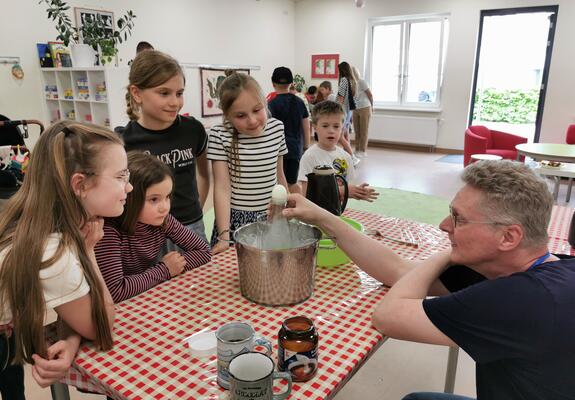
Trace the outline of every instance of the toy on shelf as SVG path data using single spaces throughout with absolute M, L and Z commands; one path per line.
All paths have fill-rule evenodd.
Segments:
M 71 100 L 75 97 L 73 97 L 73 92 L 71 88 L 67 88 L 65 89 L 64 90 L 64 98 L 67 99 Z
M 46 99 L 54 99 L 54 100 L 59 98 L 58 93 L 57 86 L 55 85 L 47 85 L 49 84 L 45 85 L 45 95 Z
M 77 85 L 78 94 L 78 98 L 84 100 L 89 100 L 90 96 L 89 94 L 89 90 L 87 78 L 79 78 L 76 83 Z
M 107 93 L 106 89 L 105 82 L 103 82 L 95 85 L 95 97 L 96 101 L 107 101 Z
M 75 110 L 71 110 L 66 113 L 66 118 L 70 120 L 75 120 L 76 117 Z

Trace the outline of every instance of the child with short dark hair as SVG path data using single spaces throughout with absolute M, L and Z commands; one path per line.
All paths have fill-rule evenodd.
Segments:
M 316 99 L 318 94 L 318 90 L 316 86 L 314 85 L 312 85 L 308 87 L 306 94 L 306 98 L 307 98 L 310 105 L 312 105 L 316 103 Z
M 309 114 L 303 101 L 294 94 L 290 93 L 289 89 L 293 81 L 293 76 L 290 69 L 286 67 L 277 67 L 272 74 L 272 81 L 274 88 L 277 93 L 276 97 L 268 103 L 268 107 L 273 117 L 281 121 L 284 125 L 285 139 L 288 150 L 288 154 L 284 156 L 284 172 L 289 188 L 290 192 L 299 192 L 299 186 L 297 183 L 299 164 L 304 148 L 309 148 L 310 134 Z
M 371 202 L 377 198 L 379 194 L 365 182 L 359 185 L 353 185 L 354 175 L 354 168 L 351 156 L 341 148 L 336 146 L 341 136 L 345 115 L 342 107 L 339 103 L 327 100 L 316 104 L 312 112 L 312 124 L 318 136 L 318 143 L 310 147 L 304 154 L 301 160 L 298 180 L 302 188 L 304 196 L 307 189 L 307 174 L 312 173 L 314 168 L 319 165 L 329 165 L 333 167 L 336 173 L 342 176 L 348 181 L 349 193 L 349 197 L 360 200 L 365 200 Z
M 206 242 L 191 230 L 187 229 L 170 214 L 171 199 L 174 189 L 171 169 L 156 157 L 142 152 L 129 152 L 128 157 L 128 168 L 130 172 L 130 180 L 135 190 L 128 194 L 125 209 L 121 216 L 114 219 L 107 219 L 104 226 L 104 237 L 96 246 L 95 253 L 101 273 L 113 299 L 117 303 L 143 292 L 158 284 L 184 272 L 209 262 L 211 258 L 210 248 Z M 170 251 L 158 260 L 161 251 L 168 239 L 184 250 L 181 254 L 177 251 Z

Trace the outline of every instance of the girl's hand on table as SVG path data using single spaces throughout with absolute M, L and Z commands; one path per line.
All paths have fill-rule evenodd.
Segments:
M 228 249 L 230 245 L 228 242 L 219 240 L 212 248 L 212 255 L 215 255 L 219 253 L 223 252 Z
M 185 258 L 179 252 L 175 251 L 171 251 L 166 254 L 162 257 L 162 260 L 168 269 L 170 273 L 171 277 L 177 276 L 183 272 L 186 264 Z

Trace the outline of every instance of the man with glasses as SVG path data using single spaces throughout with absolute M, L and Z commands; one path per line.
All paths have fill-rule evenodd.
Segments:
M 295 207 L 285 211 L 286 216 L 295 217 L 321 226 L 362 269 L 378 280 L 392 287 L 374 311 L 373 324 L 380 332 L 389 337 L 426 343 L 462 347 L 476 362 L 477 399 L 575 399 L 575 307 L 575 259 L 549 254 L 547 229 L 554 201 L 545 183 L 523 164 L 510 161 L 480 161 L 467 167 L 461 176 L 465 186 L 457 193 L 450 206 L 450 214 L 439 225 L 449 236 L 452 248 L 421 261 L 404 260 L 385 246 L 356 232 L 338 219 L 317 208 L 301 197 L 291 196 L 290 201 Z M 403 400 L 467 399 L 461 396 L 439 393 L 415 393 L 407 396 Z M 431 294 L 439 297 L 427 298 Z

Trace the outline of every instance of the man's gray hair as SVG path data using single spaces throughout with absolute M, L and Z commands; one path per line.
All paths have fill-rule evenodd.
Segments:
M 522 226 L 524 233 L 523 245 L 542 245 L 548 242 L 547 228 L 549 223 L 554 200 L 548 189 L 547 184 L 528 167 L 522 163 L 505 160 L 498 161 L 479 161 L 471 164 L 465 168 L 461 178 L 467 184 L 482 191 L 486 197 L 480 204 L 481 212 L 492 221 L 504 224 L 518 224 Z

